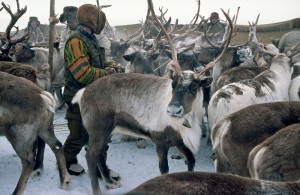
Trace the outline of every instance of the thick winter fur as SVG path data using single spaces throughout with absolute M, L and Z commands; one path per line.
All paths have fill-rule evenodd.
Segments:
M 179 172 L 159 176 L 155 178 L 149 180 L 143 183 L 126 194 L 127 195 L 173 195 L 190 194 L 213 195 L 217 195 L 222 194 L 222 195 L 245 194 L 284 194 L 295 195 L 300 193 L 300 181 L 294 182 L 273 182 L 253 179 L 232 175 L 216 173 L 196 172 Z
M 49 93 L 40 89 L 40 88 L 33 83 L 23 78 L 17 77 L 7 73 L 0 72 L 0 134 L 6 136 L 20 158 L 22 163 L 22 173 L 13 194 L 21 194 L 24 192 L 26 185 L 35 163 L 35 148 L 38 137 L 48 144 L 54 153 L 57 161 L 60 174 L 61 187 L 66 188 L 69 181 L 65 164 L 64 153 L 63 155 L 62 145 L 54 135 L 53 122 L 55 103 L 53 96 Z
M 41 89 L 45 90 L 46 91 L 50 91 L 51 85 L 51 78 L 50 71 L 49 73 L 50 68 L 49 64 L 42 64 L 38 66 L 35 68 L 30 65 L 23 64 L 14 62 L 0 61 L 0 71 L 2 72 L 6 72 L 16 76 L 26 78 L 26 79 L 31 81 L 41 87 Z
M 6 72 L 14 75 L 17 76 L 25 78 L 37 84 L 37 79 L 36 74 L 37 70 L 31 66 L 29 65 L 22 64 L 14 62 L 2 61 L 0 61 L 0 71 L 2 72 Z
M 218 77 L 216 84 L 216 90 L 217 90 L 228 84 L 236 82 L 247 79 L 252 79 L 258 75 L 259 74 L 268 69 L 268 67 L 262 66 L 244 66 L 240 67 L 235 67 L 224 72 Z
M 266 70 L 254 78 L 253 79 L 249 79 L 226 85 L 214 93 L 209 103 L 208 108 L 208 117 L 210 129 L 221 119 L 225 116 L 230 114 L 243 108 L 250 105 L 259 103 L 281 101 L 285 101 L 289 100 L 288 91 L 290 83 L 290 79 L 292 74 L 292 65 L 289 58 L 284 54 L 278 54 L 272 58 L 270 69 Z
M 211 138 L 216 157 L 216 172 L 232 172 L 239 175 L 251 177 L 250 176 L 247 165 L 248 157 L 249 154 L 253 148 L 278 131 L 286 126 L 300 122 L 300 102 L 296 101 L 292 102 L 278 102 L 255 104 L 244 108 L 225 117 L 216 124 L 212 130 Z
M 293 181 L 300 180 L 300 122 L 286 127 L 280 130 L 255 147 L 249 154 L 248 165 L 251 176 L 256 179 L 261 179 L 265 180 L 278 181 L 280 182 L 285 181 Z
M 96 172 L 97 159 L 100 159 L 98 165 L 107 187 L 114 188 L 120 185 L 112 180 L 109 176 L 105 161 L 100 153 L 112 134 L 119 133 L 130 135 L 152 140 L 157 146 L 157 153 L 159 160 L 160 173 L 168 173 L 169 169 L 168 166 L 167 155 L 169 147 L 173 146 L 177 146 L 187 159 L 188 170 L 193 171 L 195 160 L 193 154 L 197 152 L 200 144 L 201 130 L 199 126 L 201 117 L 203 113 L 202 108 L 202 92 L 201 87 L 210 83 L 211 79 L 202 78 L 193 80 L 193 72 L 187 70 L 183 81 L 177 77 L 173 80 L 166 76 L 162 77 L 134 73 L 109 75 L 94 82 L 85 88 L 79 91 L 73 99 L 73 103 L 79 102 L 79 104 L 84 125 L 89 135 L 89 148 L 87 154 L 87 159 L 92 186 L 95 195 L 100 192 Z M 183 126 L 185 124 L 190 127 Z

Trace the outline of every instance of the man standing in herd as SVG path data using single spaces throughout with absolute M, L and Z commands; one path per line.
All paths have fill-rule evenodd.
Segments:
M 66 41 L 64 49 L 65 71 L 65 76 L 66 82 L 63 96 L 64 96 L 68 108 L 66 113 L 66 117 L 70 133 L 64 144 L 64 151 L 68 172 L 72 175 L 80 175 L 84 173 L 83 167 L 78 163 L 77 156 L 80 152 L 82 148 L 88 141 L 88 136 L 86 131 L 83 126 L 78 104 L 72 104 L 71 102 L 77 91 L 91 83 L 97 79 L 113 73 L 119 72 L 118 67 L 112 62 L 106 61 L 104 48 L 100 46 L 95 36 L 100 34 L 104 27 L 106 20 L 106 16 L 97 6 L 90 4 L 84 4 L 78 8 L 77 15 L 78 26 L 76 31 L 71 34 Z M 119 178 L 118 174 L 110 170 L 111 177 Z M 107 152 L 108 144 L 106 148 L 105 154 Z

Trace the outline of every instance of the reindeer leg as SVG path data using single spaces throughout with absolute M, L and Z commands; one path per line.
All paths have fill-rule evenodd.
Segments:
M 194 171 L 195 163 L 195 159 L 193 154 L 190 150 L 190 149 L 186 147 L 182 142 L 181 144 L 177 145 L 177 147 L 181 153 L 185 156 L 186 160 L 187 168 L 188 166 L 188 171 Z
M 168 153 L 169 147 L 166 146 L 162 144 L 157 144 L 156 151 L 158 156 L 159 162 L 159 167 L 161 174 L 167 174 L 169 171 L 167 155 Z
M 56 137 L 54 133 L 53 124 L 51 124 L 47 131 L 42 131 L 44 132 L 39 133 L 39 137 L 45 142 L 47 143 L 55 155 L 57 162 L 59 171 L 60 179 L 60 187 L 63 189 L 67 189 L 70 182 L 70 180 L 69 175 L 67 171 L 65 159 L 63 149 L 62 144 Z
M 19 179 L 18 183 L 13 193 L 14 194 L 23 194 L 24 191 L 29 178 L 32 171 L 33 166 L 34 162 L 34 156 L 33 152 L 30 152 L 30 155 L 28 152 L 28 155 L 27 157 L 23 156 L 23 157 L 20 156 L 22 163 L 22 170 L 21 175 Z
M 214 162 L 215 166 L 215 172 L 220 173 L 232 173 L 232 169 L 230 164 L 226 159 L 225 161 L 225 157 L 223 155 L 219 154 L 218 150 L 215 150 L 215 158 Z
M 100 155 L 98 159 L 98 167 L 100 171 L 102 177 L 105 183 L 106 187 L 110 189 L 114 189 L 120 187 L 121 185 L 118 181 L 111 177 L 109 170 L 106 163 L 107 155 L 108 146 L 106 143 L 101 151 Z
M 21 136 L 17 137 L 14 140 L 10 139 L 9 140 L 20 158 L 22 163 L 22 171 L 17 185 L 13 193 L 14 194 L 23 194 L 23 193 L 25 189 L 29 178 L 33 168 L 34 162 L 34 147 L 35 141 L 25 140 L 20 140 L 24 138 Z
M 32 176 L 33 175 L 41 175 L 41 173 L 43 169 L 44 152 L 45 148 L 45 142 L 39 137 L 38 136 L 37 145 L 37 151 L 34 165 L 33 170 Z

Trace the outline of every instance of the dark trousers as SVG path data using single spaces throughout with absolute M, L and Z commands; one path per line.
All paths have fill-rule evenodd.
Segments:
M 77 163 L 77 156 L 80 152 L 83 146 L 88 143 L 88 135 L 84 127 L 83 126 L 79 108 L 78 104 L 70 104 L 69 102 L 68 107 L 66 114 L 66 117 L 67 123 L 70 133 L 66 140 L 64 144 L 64 152 L 67 165 Z
M 68 104 L 68 108 L 66 113 L 66 117 L 67 123 L 70 133 L 65 142 L 63 148 L 67 166 L 71 164 L 75 164 L 79 161 L 77 161 L 77 156 L 80 152 L 83 146 L 87 144 L 88 144 L 88 135 L 82 123 L 82 119 L 80 114 L 80 110 L 78 104 L 74 104 L 66 103 Z M 106 160 L 107 157 L 107 151 L 109 147 L 107 144 L 102 154 Z

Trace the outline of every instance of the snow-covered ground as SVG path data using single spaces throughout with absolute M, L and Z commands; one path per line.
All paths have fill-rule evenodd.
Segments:
M 159 175 L 158 161 L 155 150 L 155 146 L 151 141 L 147 142 L 147 148 L 143 149 L 139 149 L 135 146 L 136 142 L 120 142 L 120 136 L 114 136 L 112 139 L 112 143 L 109 144 L 108 157 L 108 162 L 109 167 L 120 174 L 122 187 L 117 189 L 106 189 L 102 181 L 99 179 L 100 188 L 104 194 L 123 194 L 149 179 Z M 24 195 L 83 195 L 92 194 L 91 186 L 85 158 L 85 151 L 84 148 L 78 156 L 79 163 L 85 168 L 86 173 L 81 176 L 71 176 L 71 182 L 68 190 L 59 189 L 59 176 L 54 155 L 48 146 L 46 146 L 44 164 L 44 170 L 41 176 L 35 176 L 30 178 L 27 184 Z M 18 181 L 21 171 L 21 162 L 12 147 L 5 137 L 0 137 L 0 195 L 8 195 L 12 193 Z M 211 153 L 211 146 L 206 144 L 206 138 L 202 138 L 201 147 L 199 151 L 196 155 L 196 162 L 195 171 L 201 171 L 214 172 L 213 163 L 210 157 Z M 58 139 L 63 143 L 68 135 L 68 130 L 65 118 L 65 109 L 56 112 L 54 121 L 55 127 L 55 133 Z M 169 152 L 169 164 L 170 172 L 186 171 L 187 167 L 184 162 L 184 160 L 177 160 L 171 159 L 171 154 L 175 153 L 175 148 L 171 148 Z

